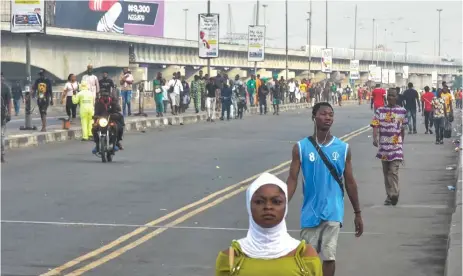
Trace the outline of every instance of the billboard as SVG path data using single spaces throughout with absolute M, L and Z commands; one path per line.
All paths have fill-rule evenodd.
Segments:
M 351 60 L 350 63 L 350 79 L 355 80 L 360 78 L 359 67 L 359 60 Z
M 389 70 L 387 69 L 382 69 L 381 82 L 381 83 L 385 84 L 389 84 Z
M 259 62 L 264 61 L 265 51 L 265 30 L 266 32 L 265 26 L 252 26 L 252 25 L 248 27 L 248 61 L 253 62 Z
M 198 14 L 198 44 L 199 52 L 198 54 L 200 58 L 219 58 L 219 14 Z
M 331 73 L 332 71 L 332 56 L 333 50 L 329 48 L 327 49 L 322 49 L 321 67 L 321 71 L 325 73 Z
M 374 81 L 377 83 L 381 83 L 382 81 L 382 68 L 378 66 L 379 67 L 375 67 Z
M 404 79 L 408 79 L 409 77 L 409 66 L 403 66 L 403 77 Z
M 164 33 L 164 0 L 81 0 L 79 1 L 56 1 L 54 21 L 56 27 L 85 30 L 91 31 L 106 32 L 140 36 L 163 37 Z
M 395 70 L 391 70 L 390 68 L 389 73 L 389 84 L 395 84 L 396 82 L 396 74 Z
M 13 33 L 45 33 L 45 4 L 44 6 L 45 0 L 11 0 L 11 9 L 10 13 L 11 17 L 10 31 Z

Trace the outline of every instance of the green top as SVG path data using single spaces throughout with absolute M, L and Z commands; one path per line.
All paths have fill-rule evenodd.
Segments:
M 248 91 L 250 94 L 254 94 L 256 87 L 256 81 L 252 79 L 250 79 L 249 81 L 248 79 L 247 85 Z
M 233 267 L 231 273 L 230 271 L 229 256 L 222 252 L 219 253 L 216 261 L 216 276 L 255 276 L 259 275 L 272 276 L 322 276 L 322 265 L 319 257 L 305 257 L 304 255 L 306 247 L 305 241 L 301 241 L 301 243 L 296 250 L 295 256 L 288 256 L 276 259 L 269 260 L 249 258 L 243 253 L 238 242 L 233 240 L 231 247 L 234 249 L 235 254 Z

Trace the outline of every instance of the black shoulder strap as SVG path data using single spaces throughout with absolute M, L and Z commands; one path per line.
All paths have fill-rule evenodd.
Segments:
M 318 144 L 313 138 L 311 135 L 308 139 L 310 141 L 317 151 L 318 155 L 319 155 L 330 172 L 330 173 L 339 185 L 342 192 L 343 198 L 344 196 L 344 187 L 343 182 L 339 176 L 336 169 L 331 162 L 330 162 L 325 154 Z

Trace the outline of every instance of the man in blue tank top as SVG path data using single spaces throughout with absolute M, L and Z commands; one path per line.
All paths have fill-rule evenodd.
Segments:
M 289 201 L 296 191 L 299 172 L 302 171 L 303 181 L 303 203 L 301 213 L 301 238 L 310 243 L 317 251 L 323 261 L 323 276 L 335 276 L 335 259 L 337 242 L 344 215 L 344 197 L 343 178 L 346 185 L 346 190 L 353 207 L 355 215 L 355 236 L 360 237 L 363 232 L 363 224 L 360 211 L 356 181 L 353 176 L 351 160 L 351 154 L 348 144 L 331 135 L 330 128 L 333 122 L 334 110 L 328 102 L 320 102 L 313 107 L 312 116 L 315 127 L 315 132 L 313 136 L 302 139 L 293 147 L 289 176 L 287 180 Z M 324 155 L 332 168 L 332 173 L 321 156 Z

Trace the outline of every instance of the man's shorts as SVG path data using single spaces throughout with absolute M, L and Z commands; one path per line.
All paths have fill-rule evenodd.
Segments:
M 324 261 L 334 261 L 336 256 L 336 251 L 338 238 L 341 224 L 339 222 L 331 221 L 324 221 L 316 227 L 312 228 L 305 228 L 301 230 L 301 238 L 312 245 L 320 255 L 320 259 Z
M 47 111 L 49 103 L 47 100 L 43 100 L 39 99 L 37 103 L 37 106 L 39 110 L 41 116 L 46 115 L 47 115 Z

